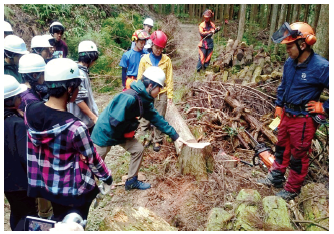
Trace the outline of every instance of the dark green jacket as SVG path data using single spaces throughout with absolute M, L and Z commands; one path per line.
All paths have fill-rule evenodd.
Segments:
M 139 104 L 134 96 L 130 94 L 122 92 L 113 98 L 113 99 L 103 111 L 99 117 L 97 123 L 96 123 L 91 137 L 94 143 L 102 147 L 117 145 L 125 142 L 124 133 L 130 132 L 134 130 L 138 127 L 138 121 L 136 117 L 140 116 Z M 148 120 L 161 131 L 171 137 L 175 141 L 179 136 L 173 127 L 158 113 L 154 107 L 153 101 L 154 101 L 153 97 L 148 94 L 143 83 L 139 80 L 136 82 L 132 82 L 131 88 L 137 92 L 142 101 L 144 110 L 143 117 Z
M 22 77 L 20 73 L 18 73 L 18 67 L 16 65 L 12 65 L 5 62 L 7 61 L 4 61 L 4 74 L 12 75 L 12 76 L 16 78 L 19 83 L 24 83 Z

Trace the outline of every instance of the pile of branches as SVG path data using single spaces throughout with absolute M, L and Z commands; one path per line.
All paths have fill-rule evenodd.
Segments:
M 274 144 L 277 140 L 276 136 L 266 126 L 272 121 L 274 108 L 274 98 L 262 92 L 251 87 L 234 84 L 225 83 L 217 81 L 208 81 L 204 82 L 194 82 L 192 86 L 192 90 L 187 98 L 186 104 L 184 108 L 188 125 L 198 128 L 201 134 L 197 140 L 205 138 L 212 143 L 214 147 L 221 148 L 224 143 L 223 148 L 233 150 L 240 146 L 249 150 L 253 144 L 243 129 L 247 129 L 252 134 L 254 138 L 261 142 L 268 141 Z
M 171 14 L 167 16 L 162 20 L 163 24 L 159 25 L 159 30 L 161 30 L 166 34 L 168 39 L 167 44 L 165 48 L 165 52 L 168 56 L 172 58 L 176 56 L 176 53 L 177 47 L 179 43 L 181 32 L 180 22 L 179 21 L 175 15 Z

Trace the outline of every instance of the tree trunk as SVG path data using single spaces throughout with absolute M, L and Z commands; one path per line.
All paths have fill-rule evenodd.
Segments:
M 229 4 L 225 4 L 224 7 L 224 20 L 229 20 L 229 9 L 230 5 Z M 223 32 L 224 37 L 226 37 L 227 31 L 227 25 L 224 25 L 224 29 Z
M 266 27 L 269 27 L 270 26 L 271 14 L 272 4 L 267 4 L 267 8 L 266 21 Z
M 282 23 L 283 25 L 283 21 L 285 18 L 286 6 L 287 5 L 283 4 L 281 6 L 279 18 L 278 23 L 278 28 L 281 27 Z M 278 44 L 275 44 L 273 55 L 274 53 L 276 56 L 278 49 Z
M 174 13 L 175 4 L 171 4 L 171 14 L 175 14 Z
M 233 20 L 234 9 L 233 5 L 235 4 L 230 4 L 230 8 L 229 19 L 232 20 Z
M 317 27 L 317 41 L 314 45 L 314 48 L 315 52 L 322 56 L 328 60 L 329 60 L 329 4 L 323 4 L 322 3 L 319 17 L 319 21 Z
M 215 12 L 214 10 L 215 17 L 215 21 L 219 20 L 218 19 L 219 12 L 218 9 L 219 8 L 219 4 L 216 4 L 215 7 Z
M 202 12 L 203 14 L 206 9 L 206 4 L 203 4 L 202 7 Z
M 266 21 L 262 19 L 266 19 L 266 10 L 265 12 L 266 8 L 266 4 L 260 4 L 260 17 L 262 17 L 260 21 L 260 26 L 261 28 L 265 28 L 266 27 L 265 22 Z
M 178 155 L 179 161 L 179 167 L 181 174 L 186 175 L 186 174 L 195 176 L 197 180 L 201 180 L 205 181 L 208 180 L 208 171 L 213 171 L 213 164 L 212 147 L 211 145 L 207 146 L 202 149 L 194 148 L 184 145 L 181 150 L 180 146 L 175 142 L 176 151 Z M 182 139 L 188 142 L 197 142 L 195 138 L 192 134 L 187 125 L 185 121 L 179 113 L 175 105 L 170 103 L 167 107 L 165 118 L 171 126 L 173 126 Z
M 311 25 L 315 32 L 316 33 L 317 26 L 319 18 L 321 8 L 321 4 L 316 4 L 314 8 L 314 14 L 313 18 L 312 23 Z
M 250 19 L 250 23 L 254 23 L 256 22 L 257 10 L 257 4 L 251 4 Z M 239 8 L 239 12 L 241 12 L 240 10 Z
M 299 4 L 294 4 L 292 13 L 292 17 L 291 22 L 289 22 L 290 24 L 296 22 L 297 22 L 298 15 L 299 9 L 298 11 L 299 7 Z
M 290 20 L 291 16 L 290 18 L 292 7 L 292 5 L 291 4 L 287 4 L 288 8 L 287 6 L 287 11 L 286 20 L 285 21 L 289 23 L 290 23 Z
M 275 30 L 276 22 L 277 15 L 278 9 L 278 4 L 273 4 L 272 13 L 272 17 L 270 29 L 269 39 L 268 43 L 268 47 L 270 47 L 272 42 L 271 37 L 273 34 Z
M 191 21 L 193 18 L 193 9 L 194 5 L 192 4 L 190 4 L 189 7 L 189 14 Z
M 163 13 L 162 10 L 162 4 L 159 4 L 159 13 L 162 14 Z
M 221 3 L 219 8 L 220 10 L 220 19 L 223 23 L 221 24 L 224 25 L 224 5 L 222 4 Z
M 308 19 L 309 14 L 310 4 L 305 4 L 304 17 L 303 22 L 309 23 L 307 22 L 309 22 Z
M 180 15 L 180 4 L 177 4 L 177 14 Z
M 297 8 L 297 17 L 296 21 L 298 21 L 298 22 L 302 20 L 300 20 L 301 14 L 300 15 L 301 12 L 301 4 L 296 4 Z
M 244 31 L 245 27 L 246 8 L 247 5 L 245 4 L 241 4 L 240 7 L 240 16 L 238 32 L 237 39 L 238 41 L 242 41 Z

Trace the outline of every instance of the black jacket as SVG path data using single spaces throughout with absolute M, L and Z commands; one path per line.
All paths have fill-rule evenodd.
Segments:
M 27 131 L 24 123 L 24 119 L 14 110 L 5 109 L 4 112 L 4 191 L 9 192 L 27 190 L 28 183 L 26 170 L 27 166 L 27 157 L 26 153 L 27 135 Z

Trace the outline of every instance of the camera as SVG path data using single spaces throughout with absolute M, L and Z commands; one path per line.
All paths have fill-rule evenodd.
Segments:
M 55 227 L 56 221 L 39 218 L 31 216 L 27 216 L 25 220 L 25 226 L 24 230 L 27 231 L 47 231 Z M 74 222 L 79 224 L 84 228 L 85 228 L 87 221 L 82 219 L 82 217 L 78 214 L 74 212 L 73 213 L 67 214 L 62 221 L 62 223 L 69 223 Z

